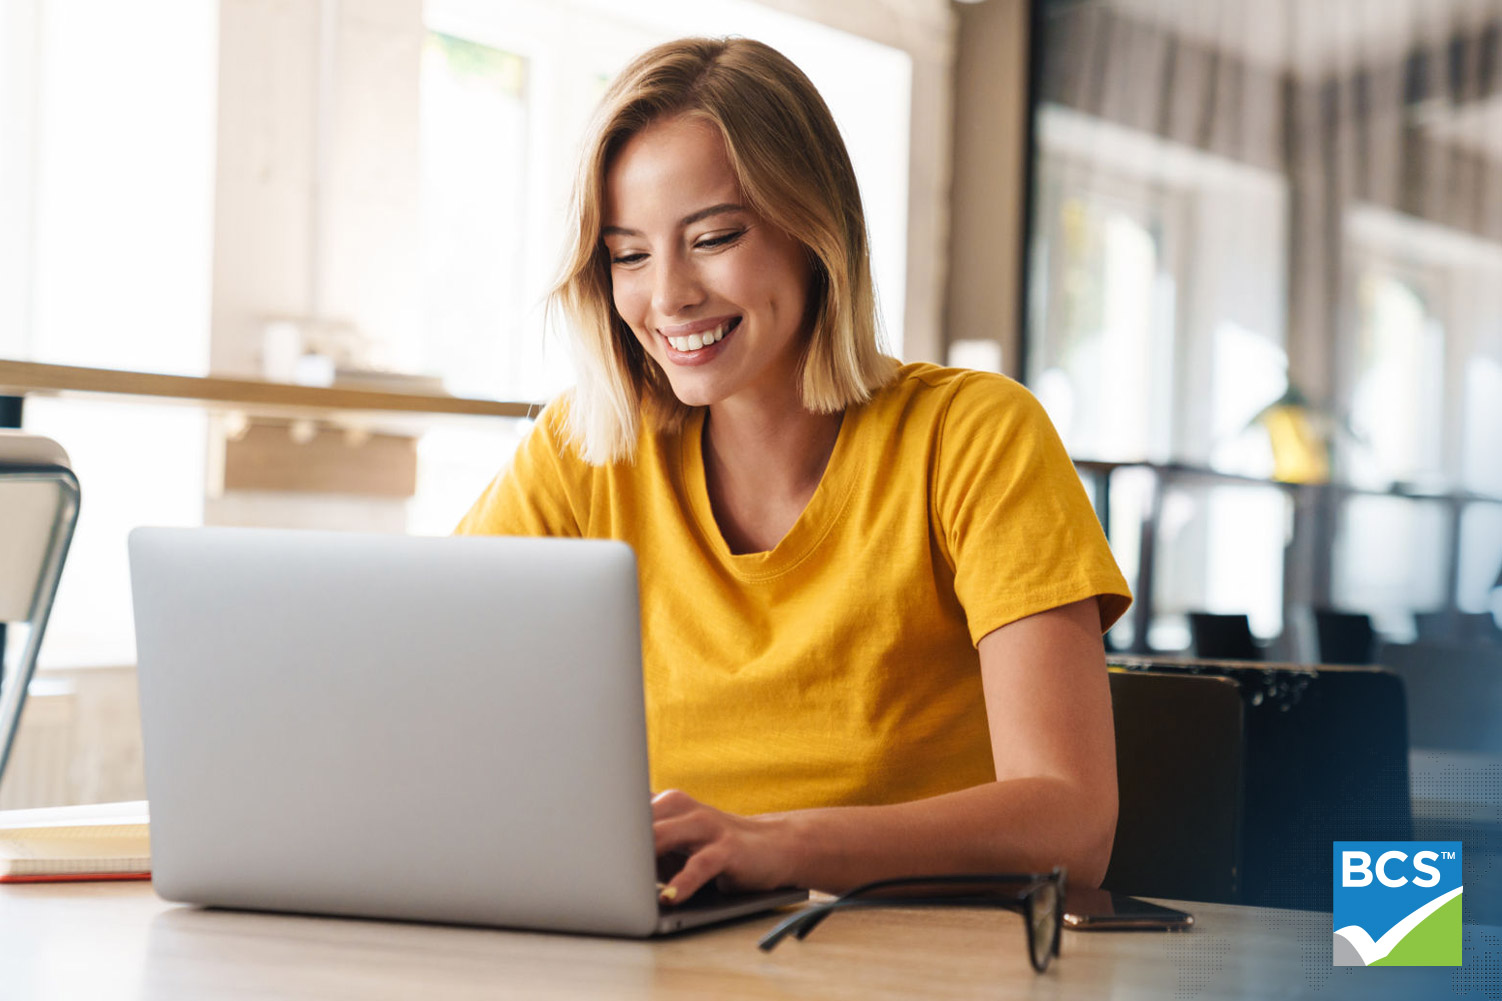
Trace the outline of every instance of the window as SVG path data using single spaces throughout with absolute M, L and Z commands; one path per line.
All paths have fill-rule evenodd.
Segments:
M 542 339 L 525 337 L 523 327 L 530 314 L 525 298 L 523 251 L 527 244 L 528 61 L 522 56 L 431 30 L 425 38 L 421 68 L 421 192 L 424 346 L 429 369 L 442 375 L 446 389 L 458 395 L 511 399 L 545 395 L 545 388 L 536 384 Z
M 1332 597 L 1336 607 L 1369 611 L 1379 632 L 1400 639 L 1413 638 L 1412 612 L 1443 608 L 1446 590 L 1444 553 L 1450 529 L 1444 504 L 1416 502 L 1396 497 L 1358 496 L 1344 503 L 1337 529 L 1333 558 Z
M 1058 170 L 1056 199 L 1044 199 L 1048 212 L 1039 259 L 1045 269 L 1046 303 L 1030 361 L 1034 386 L 1071 451 L 1084 458 L 1136 460 L 1163 453 L 1166 442 L 1158 429 L 1171 395 L 1174 299 L 1161 199 L 1146 191 L 1136 198 L 1105 194 L 1099 187 L 1073 184 L 1069 168 Z
M 1357 284 L 1357 329 L 1351 379 L 1351 427 L 1357 439 L 1347 447 L 1348 475 L 1357 482 L 1383 486 L 1396 481 L 1439 480 L 1443 479 L 1443 437 L 1444 327 L 1436 311 L 1437 281 L 1431 276 L 1376 261 L 1365 268 Z
M 1284 299 L 1286 186 L 1275 174 L 1049 103 L 1039 108 L 1038 217 L 1031 254 L 1028 378 L 1074 456 L 1081 459 L 1185 463 L 1255 477 L 1272 473 L 1267 436 L 1251 420 L 1288 389 Z M 1287 498 L 1277 489 L 1209 485 L 1188 477 L 1163 480 L 1151 600 L 1158 611 L 1145 638 L 1132 636 L 1133 622 L 1119 622 L 1110 635 L 1116 646 L 1144 640 L 1156 649 L 1178 649 L 1189 643 L 1184 611 L 1246 611 L 1257 634 L 1271 637 L 1283 629 L 1283 551 L 1289 516 Z M 1113 476 L 1111 540 L 1118 561 L 1130 576 L 1137 572 L 1140 520 L 1153 512 L 1152 475 L 1125 468 Z
M 1254 476 L 1272 472 L 1265 442 L 1243 434 L 1252 417 L 1287 389 L 1284 301 L 1286 186 L 1276 175 L 1056 105 L 1045 104 L 1038 114 L 1037 220 L 1030 255 L 1027 379 L 1054 420 L 1072 454 L 1081 458 L 1132 461 L 1181 461 Z
M 1465 491 L 1502 497 L 1502 465 L 1496 443 L 1502 410 L 1502 245 L 1375 206 L 1361 205 L 1350 211 L 1346 223 L 1355 321 L 1341 344 L 1340 372 L 1350 400 L 1350 425 L 1355 437 L 1341 442 L 1341 458 L 1351 479 L 1379 490 L 1398 482 L 1436 491 Z M 1487 611 L 1502 558 L 1502 505 L 1478 500 L 1457 508 L 1442 503 L 1379 497 L 1354 499 L 1344 506 L 1334 557 L 1334 600 L 1350 607 L 1373 608 L 1381 629 L 1403 638 L 1413 635 L 1412 614 L 1445 608 L 1452 588 L 1457 609 L 1472 612 Z M 1454 582 L 1444 578 L 1452 545 L 1458 558 Z M 1383 539 L 1381 547 L 1356 543 L 1362 539 Z

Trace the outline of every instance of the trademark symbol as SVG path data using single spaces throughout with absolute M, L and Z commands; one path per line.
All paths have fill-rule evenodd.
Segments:
M 1441 854 L 1444 859 L 1450 860 L 1454 860 L 1456 856 L 1455 852 L 1451 851 L 1442 851 Z

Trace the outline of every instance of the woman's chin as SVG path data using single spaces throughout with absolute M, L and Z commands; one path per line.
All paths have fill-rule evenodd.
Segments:
M 708 407 L 720 401 L 724 396 L 711 381 L 697 378 L 670 378 L 669 383 L 674 395 L 683 405 L 691 407 Z

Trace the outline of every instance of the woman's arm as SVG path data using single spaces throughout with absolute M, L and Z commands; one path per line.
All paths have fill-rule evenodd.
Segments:
M 750 890 L 792 885 L 837 891 L 874 879 L 907 875 L 994 871 L 1046 871 L 1055 864 L 1068 865 L 1071 883 L 1098 886 L 1108 864 L 1116 822 L 1117 792 L 1112 718 L 1097 602 L 1092 598 L 1024 618 L 985 635 L 978 646 L 997 781 L 915 802 L 884 806 L 822 808 L 744 818 L 717 811 L 676 790 L 662 793 L 653 801 L 657 853 L 684 851 L 692 856 L 664 892 L 665 899 L 683 899 L 717 876 L 727 887 Z

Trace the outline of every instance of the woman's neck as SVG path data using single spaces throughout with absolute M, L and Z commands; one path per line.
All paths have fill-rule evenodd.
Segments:
M 811 494 L 824 473 L 838 438 L 842 414 L 814 414 L 799 406 L 775 409 L 761 408 L 737 408 L 727 402 L 710 408 L 703 430 L 703 449 L 707 476 L 714 482 L 729 490 L 751 489 L 771 497 L 790 497 Z

